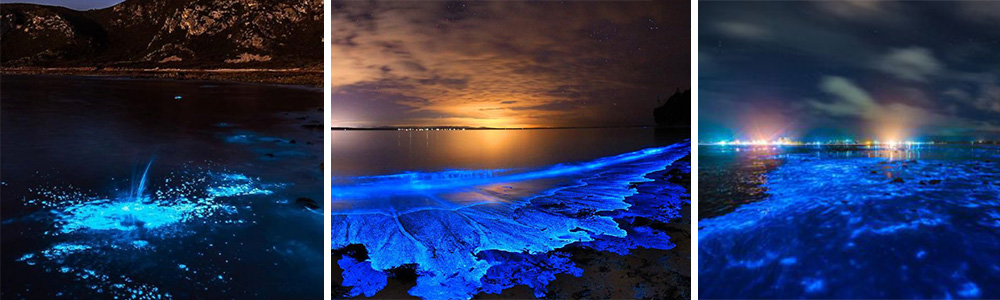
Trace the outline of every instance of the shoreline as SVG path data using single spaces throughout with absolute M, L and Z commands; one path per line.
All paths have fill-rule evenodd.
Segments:
M 247 83 L 272 84 L 290 86 L 300 86 L 314 88 L 323 88 L 324 74 L 323 69 L 303 68 L 270 69 L 264 68 L 232 69 L 195 69 L 173 68 L 103 68 L 81 67 L 51 68 L 23 67 L 5 67 L 0 69 L 0 75 L 41 75 L 125 77 L 139 79 L 205 80 Z
M 625 256 L 574 244 L 570 244 L 550 252 L 568 255 L 574 266 L 583 270 L 583 275 L 578 277 L 565 273 L 558 273 L 552 281 L 546 283 L 547 297 L 559 299 L 568 298 L 589 298 L 632 299 L 636 294 L 655 295 L 666 298 L 691 299 L 691 276 L 690 272 L 691 256 L 691 204 L 681 206 L 680 218 L 664 223 L 647 219 L 639 222 L 648 222 L 655 231 L 668 234 L 675 247 L 667 250 L 638 247 Z M 361 295 L 354 297 L 346 296 L 352 287 L 343 285 L 343 270 L 336 262 L 343 254 L 359 260 L 367 259 L 368 252 L 363 245 L 354 244 L 331 251 L 332 295 L 334 299 L 421 299 L 408 293 L 416 285 L 418 275 L 415 266 L 404 266 L 386 271 L 390 274 L 385 287 L 372 297 Z M 656 194 L 662 184 L 675 184 L 683 186 L 690 196 L 690 172 L 682 171 L 686 164 L 690 164 L 691 154 L 662 169 L 648 173 L 644 177 L 653 181 L 640 181 L 631 183 L 639 194 Z M 472 299 L 535 299 L 533 289 L 527 285 L 517 284 L 498 293 L 479 292 Z

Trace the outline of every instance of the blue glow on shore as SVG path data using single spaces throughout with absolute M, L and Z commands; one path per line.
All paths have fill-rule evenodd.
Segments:
M 370 268 L 345 268 L 344 278 L 371 278 L 370 270 L 382 271 L 406 265 L 416 265 L 417 285 L 408 293 L 426 299 L 467 299 L 480 292 L 497 293 L 514 285 L 525 284 L 544 296 L 547 284 L 559 273 L 579 274 L 580 270 L 565 257 L 548 253 L 571 244 L 624 254 L 637 247 L 668 249 L 674 247 L 666 235 L 654 237 L 641 226 L 632 226 L 629 220 L 636 216 L 627 212 L 633 207 L 647 215 L 658 212 L 665 216 L 676 216 L 683 192 L 670 188 L 661 191 L 678 192 L 657 197 L 631 197 L 637 193 L 632 183 L 651 181 L 644 175 L 663 169 L 689 154 L 691 145 L 686 142 L 660 148 L 652 148 L 582 163 L 564 164 L 533 170 L 469 170 L 434 173 L 407 173 L 393 175 L 338 179 L 333 188 L 332 247 L 338 249 L 353 244 L 363 245 L 368 251 Z M 377 285 L 361 284 L 356 294 L 371 292 Z
M 454 170 L 435 173 L 427 173 L 413 172 L 393 175 L 381 176 L 357 177 L 345 184 L 334 185 L 331 192 L 334 197 L 348 198 L 355 197 L 369 197 L 373 194 L 409 194 L 448 190 L 479 186 L 495 183 L 507 183 L 563 176 L 602 169 L 610 166 L 639 160 L 672 151 L 676 151 L 676 147 L 651 148 L 615 156 L 598 159 L 590 162 L 573 164 L 560 164 L 547 168 L 517 173 L 512 170 Z
M 757 202 L 742 205 L 727 214 L 699 221 L 699 280 L 701 297 L 711 298 L 1000 298 L 1000 287 L 984 283 L 1000 281 L 1000 229 L 996 217 L 1000 209 L 1000 148 L 926 145 L 910 149 L 855 149 L 776 152 L 771 154 L 782 163 L 767 174 L 762 186 L 767 192 L 767 197 Z
M 387 273 L 372 269 L 370 262 L 366 261 L 360 262 L 348 256 L 344 256 L 338 260 L 338 265 L 344 270 L 343 275 L 343 285 L 352 287 L 349 296 L 354 297 L 363 294 L 367 297 L 373 297 L 377 292 L 385 287 L 387 283 Z
M 525 285 L 532 289 L 535 297 L 544 298 L 547 292 L 547 284 L 556 279 L 555 275 L 564 273 L 579 277 L 583 275 L 583 270 L 576 267 L 570 260 L 568 255 L 556 253 L 550 254 L 534 254 L 514 253 L 499 251 L 487 251 L 479 255 L 492 265 L 483 278 L 482 292 L 490 294 L 499 294 L 505 289 L 520 285 Z

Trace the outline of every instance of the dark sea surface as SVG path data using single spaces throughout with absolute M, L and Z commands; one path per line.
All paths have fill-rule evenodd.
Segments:
M 858 146 L 813 146 L 765 147 L 699 146 L 699 288 L 701 298 L 864 298 L 897 299 L 1000 298 L 1000 202 L 1000 147 L 993 145 L 942 145 L 938 144 L 889 149 Z
M 2 298 L 117 298 L 121 299 L 200 298 L 317 298 L 323 295 L 323 177 L 322 92 L 318 89 L 201 81 L 145 80 L 103 77 L 3 76 L 0 81 L 2 123 L 0 128 L 2 235 Z M 305 198 L 312 199 L 321 208 L 308 211 Z
M 687 180 L 690 173 L 688 127 L 670 132 L 649 128 L 429 131 L 333 131 L 332 225 L 335 297 L 362 296 L 381 298 L 417 297 L 425 299 L 460 299 L 478 297 L 633 298 L 649 294 L 682 298 L 689 297 L 688 256 L 674 255 L 677 245 L 688 245 L 686 208 L 690 205 Z
M 537 167 L 565 162 L 583 161 L 659 146 L 664 146 L 687 135 L 684 129 L 657 133 L 656 128 L 589 128 L 583 129 L 481 130 L 406 131 L 388 130 L 332 130 L 332 155 L 333 177 L 387 174 L 418 170 L 428 172 L 456 169 L 489 169 Z

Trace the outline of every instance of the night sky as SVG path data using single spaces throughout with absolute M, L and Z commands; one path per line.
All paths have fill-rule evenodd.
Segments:
M 27 3 L 47 5 L 61 6 L 79 10 L 97 9 L 104 8 L 123 2 L 125 0 L 0 0 L 0 3 Z
M 1000 19 L 1000 2 L 834 1 L 798 2 L 703 2 L 699 5 L 699 127 L 701 141 L 787 137 L 819 141 L 842 138 L 896 140 L 914 140 L 1000 138 Z
M 530 127 L 653 125 L 652 113 L 658 95 L 667 97 L 677 89 L 690 89 L 690 3 L 683 1 L 560 2 L 548 1 L 526 2 L 426 2 L 420 1 L 388 2 L 334 1 L 332 10 L 332 45 L 333 127 L 418 126 Z

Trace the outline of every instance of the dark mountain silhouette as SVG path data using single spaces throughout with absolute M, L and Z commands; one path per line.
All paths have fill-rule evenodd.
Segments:
M 676 92 L 664 101 L 658 97 L 657 103 L 663 102 L 663 104 L 654 109 L 654 119 L 658 126 L 691 126 L 691 96 L 689 90 L 681 92 L 679 87 Z
M 280 0 L 128 0 L 117 5 L 99 10 L 77 11 L 61 7 L 27 4 L 0 4 L 0 64 L 5 67 L 117 67 L 140 68 L 280 68 L 317 67 L 323 65 L 323 0 L 284 1 Z

